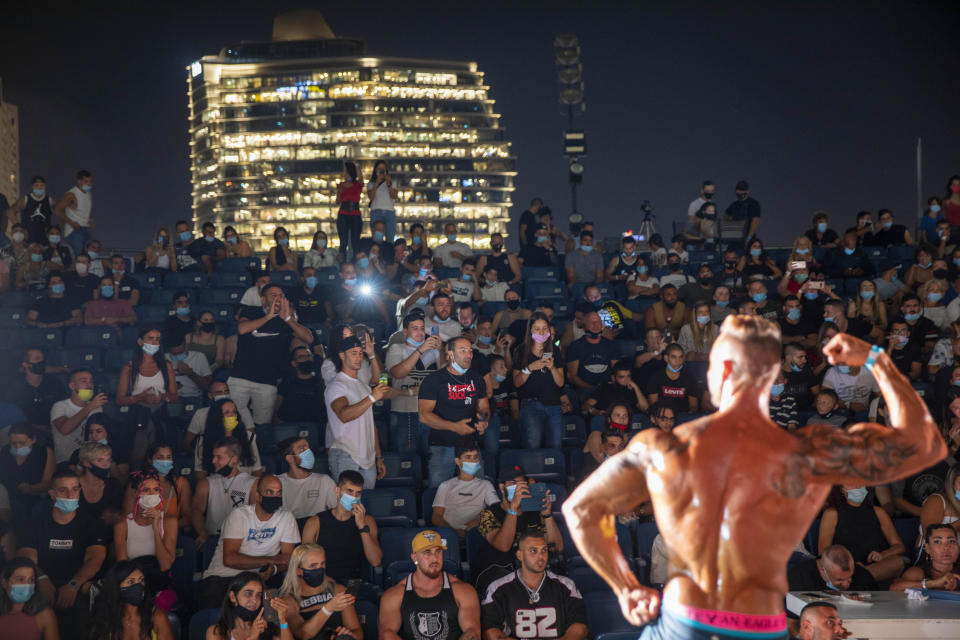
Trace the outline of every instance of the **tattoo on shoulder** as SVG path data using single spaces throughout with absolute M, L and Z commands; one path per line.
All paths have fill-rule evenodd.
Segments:
M 806 490 L 808 480 L 829 476 L 845 476 L 871 482 L 879 482 L 887 479 L 889 471 L 916 453 L 916 447 L 903 441 L 888 430 L 884 432 L 869 429 L 853 434 L 829 425 L 815 425 L 807 430 L 806 437 L 800 440 L 799 449 L 786 458 L 781 475 L 774 480 L 774 488 L 783 495 L 792 498 L 799 498 Z

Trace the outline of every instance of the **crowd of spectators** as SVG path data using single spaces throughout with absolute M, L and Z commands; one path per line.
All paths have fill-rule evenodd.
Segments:
M 925 399 L 951 448 L 948 460 L 891 486 L 837 486 L 790 564 L 790 588 L 837 590 L 929 586 L 955 590 L 960 498 L 960 289 L 960 177 L 951 177 L 946 198 L 932 198 L 917 230 L 897 223 L 891 210 L 864 211 L 837 225 L 821 210 L 789 248 L 772 248 L 761 242 L 761 207 L 744 180 L 735 185 L 735 200 L 720 214 L 709 180 L 690 206 L 688 230 L 669 239 L 620 234 L 606 252 L 592 222 L 563 232 L 539 198 L 518 219 L 516 255 L 492 232 L 489 252 L 479 254 L 459 238 L 455 222 L 429 223 L 445 240 L 429 247 L 427 223 L 399 224 L 391 202 L 396 193 L 384 162 L 367 185 L 348 162 L 339 192 L 338 247 L 320 230 L 306 253 L 297 253 L 280 225 L 268 254 L 258 258 L 234 228 L 178 221 L 155 232 L 138 255 L 107 254 L 93 235 L 92 176 L 84 170 L 63 199 L 48 197 L 43 177 L 7 211 L 9 237 L 0 238 L 1 346 L 14 364 L 0 397 L 0 550 L 4 564 L 0 594 L 0 638 L 9 627 L 25 638 L 116 637 L 127 627 L 164 639 L 209 613 L 207 638 L 363 636 L 362 607 L 378 602 L 382 637 L 433 637 L 441 626 L 453 637 L 587 637 L 590 613 L 583 596 L 599 587 L 579 568 L 558 507 L 568 491 L 642 429 L 671 430 L 714 409 L 705 384 L 707 361 L 723 320 L 732 313 L 760 315 L 781 325 L 783 366 L 769 398 L 771 420 L 789 432 L 823 421 L 843 430 L 866 420 L 884 423 L 886 409 L 870 371 L 841 363 L 829 366 L 820 350 L 842 331 L 883 346 Z M 669 574 L 648 503 L 620 516 L 617 527 L 652 564 L 647 583 L 663 583 Z M 397 530 L 417 524 L 435 527 L 416 534 L 397 558 Z M 827 623 L 827 613 L 812 610 L 801 627 Z M 365 231 L 360 203 L 365 192 L 373 214 Z

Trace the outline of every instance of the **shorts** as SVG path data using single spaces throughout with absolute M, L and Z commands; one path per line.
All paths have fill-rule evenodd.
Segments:
M 674 605 L 669 608 L 662 606 L 658 619 L 644 627 L 639 640 L 787 640 L 788 636 L 785 615 L 773 616 L 758 616 L 701 609 Z

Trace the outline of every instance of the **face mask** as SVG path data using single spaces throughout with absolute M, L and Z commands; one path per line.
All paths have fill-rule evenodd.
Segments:
M 121 278 L 123 278 L 125 274 L 125 270 L 123 269 L 118 270 L 113 268 L 112 272 L 114 276 L 114 279 L 118 281 L 123 279 Z
M 601 332 L 594 332 L 589 330 L 585 330 L 584 332 L 587 337 L 593 339 L 599 338 L 601 336 Z
M 167 460 L 156 460 L 151 464 L 161 476 L 165 476 L 171 472 L 174 465 L 173 461 Z
M 30 454 L 32 447 L 28 446 L 17 448 L 12 445 L 11 444 L 10 449 L 11 454 L 16 457 L 24 457 Z
M 492 336 L 488 336 L 478 335 L 478 340 L 481 344 L 488 345 L 492 343 Z
M 705 277 L 700 277 L 698 280 L 700 284 L 704 286 L 708 286 L 711 282 L 712 281 L 712 277 L 708 276 L 703 276 Z
M 503 383 L 506 378 L 506 376 L 501 374 L 494 374 L 494 379 L 499 383 Z
M 668 269 L 672 272 L 678 272 L 682 269 L 682 265 L 680 263 L 676 262 L 674 263 L 668 263 Z
M 56 295 L 62 295 L 65 291 L 65 284 L 52 284 L 51 287 L 51 292 Z
M 840 373 L 845 375 L 849 375 L 850 373 L 850 369 L 848 365 L 838 365 L 837 368 Z
M 413 244 L 416 245 L 421 245 L 422 243 L 422 238 L 419 236 L 414 236 L 412 239 Z
M 262 607 L 259 607 L 255 610 L 251 610 L 237 604 L 233 609 L 235 615 L 245 622 L 253 622 L 258 616 Z
M 176 314 L 182 316 L 189 316 L 191 311 L 191 309 L 188 305 L 188 307 L 178 307 L 176 310 Z
M 282 505 L 282 496 L 261 496 L 260 501 L 260 506 L 262 510 L 269 514 L 275 513 Z
M 456 242 L 456 240 L 457 236 L 454 234 L 450 234 L 446 236 L 448 241 L 451 242 Z
M 762 255 L 762 250 L 760 249 L 751 249 L 750 251 L 750 255 L 754 257 L 758 257 Z
M 933 303 L 937 303 L 942 298 L 942 294 L 938 292 L 931 292 L 926 295 L 928 300 Z
M 844 591 L 832 584 L 832 582 L 825 578 L 825 584 L 826 588 L 835 591 Z
M 215 402 L 223 400 L 227 400 L 230 399 L 230 395 L 216 395 L 218 396 L 213 396 L 212 400 Z
M 786 318 L 792 321 L 796 321 L 800 320 L 802 312 L 800 308 L 792 308 L 787 311 Z
M 958 491 L 955 491 L 955 497 L 959 502 L 960 500 L 960 490 L 956 490 Z
M 791 368 L 793 372 L 798 372 L 802 371 L 802 367 L 798 366 L 795 364 L 791 364 Z
M 909 341 L 909 336 L 895 336 L 895 344 L 900 347 L 905 346 Z
M 224 477 L 228 477 L 233 471 L 233 467 L 228 463 L 223 466 L 215 471 L 218 474 Z
M 313 365 L 313 361 L 305 361 L 297 363 L 297 370 L 301 373 L 306 375 L 314 373 Z
M 847 500 L 856 504 L 860 504 L 864 501 L 867 496 L 868 492 L 865 487 L 859 487 L 861 488 L 850 489 L 846 491 Z
M 911 323 L 915 322 L 920 318 L 921 314 L 919 313 L 907 313 L 903 315 L 905 316 L 904 317 L 907 321 Z
M 452 366 L 457 373 L 461 375 L 467 373 L 468 369 L 464 368 L 460 365 L 459 365 L 455 360 L 451 362 Z
M 407 337 L 406 340 L 407 343 L 416 348 L 424 344 L 425 340 L 416 341 L 411 337 Z
M 88 272 L 89 268 L 86 263 L 76 263 L 75 266 L 76 273 L 80 276 L 85 276 Z M 111 289 L 112 291 L 112 286 Z
M 113 297 L 114 293 L 114 287 L 109 285 L 104 285 L 106 286 L 101 287 L 101 296 L 108 299 Z
M 357 278 L 350 278 L 344 280 L 344 283 L 349 286 L 355 286 L 357 283 Z
M 33 253 L 30 256 L 31 261 L 35 263 L 43 262 L 43 258 L 41 254 L 37 254 Z
M 537 343 L 542 344 L 546 342 L 549 339 L 550 335 L 549 333 L 532 333 L 531 336 L 533 340 Z
M 580 249 L 588 253 L 593 251 L 593 246 L 591 245 L 582 245 L 581 244 Z
M 277 240 L 277 243 L 281 246 L 286 247 L 289 243 L 289 239 L 287 238 L 281 238 Z
M 311 449 L 307 449 L 302 452 L 297 456 L 299 459 L 298 466 L 305 469 L 312 469 L 315 464 L 315 457 Z
M 770 395 L 774 397 L 779 397 L 784 392 L 785 384 L 774 384 L 771 387 Z
M 519 308 L 521 303 L 519 299 L 509 299 L 511 300 L 506 300 L 506 304 L 507 308 L 511 310 L 515 310 Z
M 739 200 L 745 200 L 748 196 L 748 194 L 746 193 L 738 193 L 736 194 Z
M 182 352 L 184 353 L 176 354 L 170 354 L 170 357 L 171 361 L 176 362 L 182 362 L 185 360 L 186 356 L 186 352 Z
M 156 345 L 147 343 L 142 345 L 142 349 L 146 354 L 151 355 L 155 355 L 160 349 L 159 345 Z
M 544 244 L 548 242 L 548 237 L 546 236 L 537 236 L 537 239 L 538 243 Z
M 433 321 L 437 323 L 443 324 L 447 323 L 451 321 L 451 318 L 449 317 L 445 319 L 441 319 L 436 313 L 433 317 Z
M 144 494 L 140 496 L 138 501 L 140 506 L 145 509 L 153 509 L 160 505 L 162 501 L 162 498 L 160 494 Z
M 18 603 L 25 603 L 35 594 L 35 586 L 28 584 L 13 584 L 9 593 L 9 596 L 12 601 Z
M 866 300 L 870 300 L 874 297 L 875 293 L 874 291 L 862 291 L 861 294 L 862 299 Z
M 731 270 L 735 269 L 737 263 L 734 261 L 729 261 L 724 263 L 726 269 Z
M 142 583 L 137 583 L 126 587 L 121 587 L 119 593 L 121 602 L 134 606 L 139 606 L 145 598 L 145 585 Z
M 100 439 L 102 440 L 98 440 L 97 443 L 102 445 L 106 445 L 108 444 L 108 440 L 106 439 Z
M 314 588 L 321 586 L 324 582 L 325 578 L 325 568 L 318 568 L 314 569 L 302 569 L 302 578 L 305 584 Z
M 208 333 L 214 333 L 216 329 L 216 322 L 203 322 L 200 326 L 202 331 Z
M 697 317 L 696 315 L 696 320 L 701 326 L 705 325 L 710 321 L 710 317 L 709 315 L 705 316 L 698 315 Z
M 192 235 L 190 231 L 184 231 L 179 233 L 179 237 L 182 242 L 186 242 L 190 240 L 192 236 Z
M 502 251 L 503 245 L 498 243 L 499 244 L 491 244 L 491 251 L 495 253 Z
M 215 240 L 215 237 L 213 236 L 206 236 L 206 235 L 202 237 L 206 242 L 211 243 Z
M 642 265 L 637 267 L 637 273 L 642 275 L 647 273 L 649 269 L 645 266 L 642 266 Z
M 77 395 L 78 399 L 84 402 L 87 402 L 91 400 L 94 394 L 92 389 L 77 389 Z
M 239 425 L 239 420 L 237 416 L 225 416 L 223 419 L 224 429 L 229 432 L 235 429 Z
M 766 301 L 767 297 L 767 293 L 763 292 L 761 293 L 756 293 L 751 296 L 752 300 L 756 303 L 760 304 Z
M 28 366 L 30 372 L 34 374 L 39 375 L 45 373 L 45 362 L 40 362 L 36 363 L 30 363 Z
M 364 257 L 357 260 L 357 267 L 360 269 L 364 270 L 368 268 L 369 266 L 369 258 Z
M 49 242 L 51 245 L 55 245 L 59 243 L 61 239 L 61 236 L 57 235 L 50 235 L 48 238 Z
M 515 485 L 511 485 L 506 487 L 506 494 L 508 502 L 512 502 L 516 492 L 517 486 Z
M 710 200 L 713 198 L 714 194 L 713 192 L 709 192 L 707 193 L 703 193 L 703 198 L 706 200 Z
M 327 240 L 325 239 L 320 238 L 316 240 L 316 247 L 319 249 L 324 249 L 327 245 Z
M 818 293 L 814 291 L 815 292 L 805 292 L 805 298 L 809 300 L 814 300 L 818 299 L 819 295 Z
M 845 255 L 852 255 L 855 251 L 855 249 L 853 248 L 844 248 L 844 251 Z
M 353 497 L 347 494 L 343 494 L 339 499 L 340 504 L 345 510 L 349 511 L 353 511 L 353 505 L 360 502 L 360 498 Z
M 110 468 L 103 468 L 93 465 L 87 468 L 93 476 L 101 480 L 106 480 L 110 475 Z
M 19 243 L 23 242 L 25 235 L 21 232 L 16 232 L 12 234 L 12 238 L 14 242 Z
M 715 301 L 715 304 L 721 308 L 726 308 L 729 304 L 729 300 L 717 300 L 719 301 Z
M 817 231 L 821 233 L 822 233 L 826 232 L 828 228 L 828 224 L 825 222 L 819 222 L 817 225 Z
M 794 279 L 798 282 L 801 283 L 805 282 L 808 278 L 808 274 L 804 273 L 798 273 L 794 275 Z
M 481 464 L 478 462 L 463 462 L 462 465 L 462 471 L 467 474 L 471 476 L 476 476 L 479 472 L 481 468 Z
M 930 211 L 934 213 L 938 213 L 941 209 L 941 206 L 936 204 L 932 204 L 934 205 L 930 205 Z
M 884 230 L 887 230 L 891 228 L 893 223 L 891 222 L 893 221 L 888 221 L 886 222 L 885 222 L 881 225 Z
M 77 510 L 79 503 L 79 499 L 56 498 L 55 503 L 55 508 L 60 510 L 66 514 L 70 514 Z
M 674 373 L 678 373 L 682 370 L 683 366 L 683 365 L 678 366 L 680 367 L 675 368 L 667 363 L 667 369 Z
M 462 275 L 461 273 L 461 279 L 468 282 L 471 281 L 472 277 L 470 274 L 463 273 Z
M 313 289 L 317 287 L 319 281 L 316 276 L 309 276 L 305 278 L 305 283 L 308 289 Z

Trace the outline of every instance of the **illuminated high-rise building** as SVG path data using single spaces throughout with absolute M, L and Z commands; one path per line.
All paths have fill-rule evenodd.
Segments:
M 433 245 L 439 243 L 443 224 L 450 220 L 458 225 L 458 239 L 478 248 L 487 247 L 489 232 L 505 232 L 517 166 L 477 63 L 367 56 L 362 41 L 335 37 L 317 11 L 299 11 L 277 17 L 272 41 L 239 43 L 196 61 L 187 70 L 194 225 L 211 220 L 219 230 L 230 224 L 260 252 L 273 244 L 272 234 L 277 225 L 288 229 L 294 249 L 308 250 L 315 230 L 324 230 L 336 247 L 336 188 L 348 159 L 356 163 L 364 181 L 369 181 L 375 160 L 386 159 L 398 194 L 396 205 L 398 235 L 405 233 L 413 222 L 423 222 Z M 369 203 L 365 193 L 361 204 L 367 236 Z
M 13 203 L 21 196 L 19 180 L 19 133 L 18 110 L 16 106 L 3 101 L 2 92 L 2 84 L 0 84 L 0 191 L 7 199 L 9 203 Z

